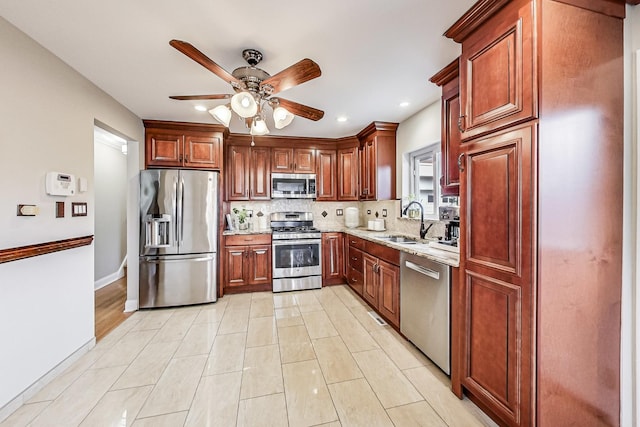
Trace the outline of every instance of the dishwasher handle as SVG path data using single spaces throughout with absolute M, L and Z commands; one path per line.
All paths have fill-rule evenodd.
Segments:
M 437 280 L 439 279 L 440 273 L 437 271 L 428 268 L 423 266 L 421 266 L 410 261 L 405 261 L 405 265 L 406 267 L 415 271 L 419 273 L 427 276 Z

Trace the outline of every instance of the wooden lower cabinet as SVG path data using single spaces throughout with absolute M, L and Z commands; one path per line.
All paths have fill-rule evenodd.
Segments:
M 259 290 L 267 290 L 271 288 L 272 273 L 271 270 L 272 261 L 271 252 L 271 239 L 269 235 L 236 235 L 232 236 L 227 236 L 224 252 L 225 260 L 225 269 L 224 292 L 228 293 Z
M 527 424 L 532 412 L 532 360 L 534 329 L 532 259 L 532 226 L 533 172 L 532 159 L 536 125 L 532 124 L 470 142 L 464 149 L 464 166 L 461 175 L 461 235 L 467 237 L 461 240 L 461 290 L 458 303 L 463 314 L 462 328 L 463 332 L 460 340 L 462 385 L 509 426 Z
M 399 327 L 400 313 L 400 271 L 399 266 L 390 263 L 368 253 L 364 252 L 362 256 L 363 274 L 363 284 L 362 297 L 375 309 L 391 324 L 397 328 Z M 367 242 L 367 246 L 379 245 Z
M 344 269 L 343 265 L 344 261 L 343 242 L 343 234 L 338 232 L 322 233 L 322 274 L 323 278 L 322 280 L 323 286 L 330 285 L 340 284 L 344 283 L 344 277 L 343 273 Z

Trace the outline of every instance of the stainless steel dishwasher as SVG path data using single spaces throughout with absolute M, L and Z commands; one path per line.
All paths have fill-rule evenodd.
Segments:
M 401 264 L 400 281 L 400 329 L 402 333 L 408 339 L 447 374 L 450 375 L 450 266 L 432 261 L 423 257 L 401 252 L 400 260 Z

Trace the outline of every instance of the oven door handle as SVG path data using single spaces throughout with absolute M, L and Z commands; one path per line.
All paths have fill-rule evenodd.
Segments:
M 272 243 L 273 247 L 280 246 L 292 245 L 305 244 L 321 244 L 321 239 L 297 239 L 295 240 L 273 240 Z

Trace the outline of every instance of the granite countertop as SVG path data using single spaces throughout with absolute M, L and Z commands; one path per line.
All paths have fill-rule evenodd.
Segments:
M 372 231 L 362 227 L 354 228 L 338 227 L 319 227 L 320 232 L 342 232 L 352 235 L 398 250 L 426 258 L 453 267 L 459 267 L 459 254 L 457 253 L 436 248 L 429 245 L 429 240 L 421 239 L 416 239 L 416 236 L 407 235 L 407 234 L 389 231 Z M 271 234 L 273 231 L 269 228 L 260 230 L 225 230 L 222 234 L 226 236 L 233 235 L 262 234 Z M 379 238 L 390 235 L 403 236 L 417 240 L 418 243 L 410 244 L 397 243 Z
M 387 231 L 372 231 L 362 228 L 347 228 L 343 230 L 347 234 L 358 237 L 386 246 L 408 253 L 423 257 L 453 267 L 459 267 L 459 254 L 457 253 L 436 248 L 429 245 L 429 241 L 418 239 L 414 236 L 410 236 L 405 234 Z M 412 239 L 416 239 L 418 243 L 410 244 L 397 243 L 379 238 L 390 235 L 399 236 L 405 236 Z
M 223 233 L 224 236 L 233 235 L 238 235 L 259 234 L 272 234 L 272 232 L 271 228 L 267 228 L 269 229 L 248 230 L 250 229 L 244 230 L 224 230 Z

